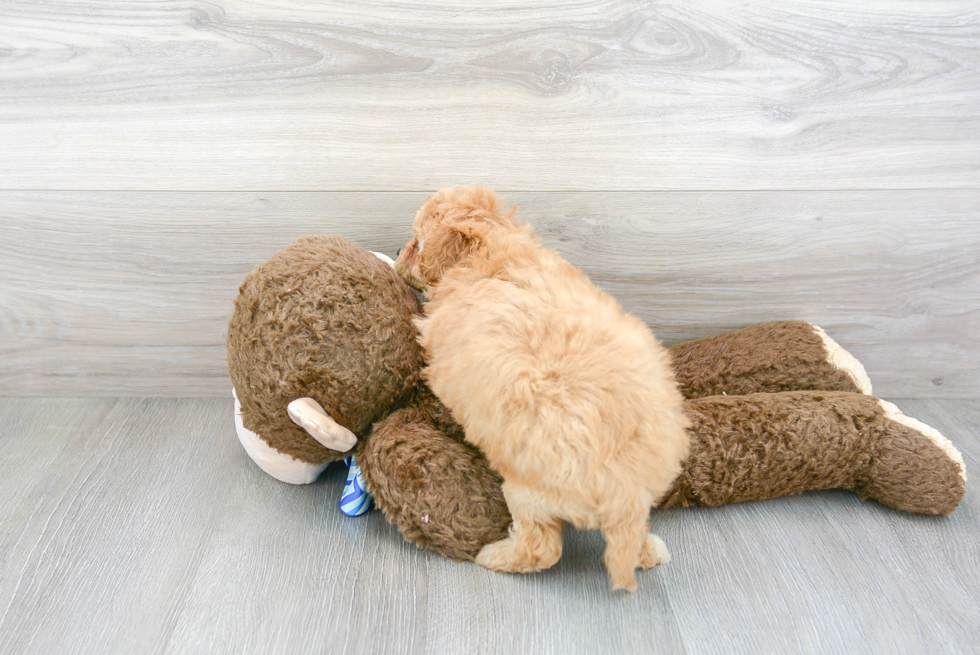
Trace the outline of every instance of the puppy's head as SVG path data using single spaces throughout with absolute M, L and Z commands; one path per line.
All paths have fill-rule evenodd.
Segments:
M 401 251 L 396 262 L 396 270 L 412 287 L 423 291 L 439 282 L 445 272 L 461 264 L 475 253 L 485 242 L 489 232 L 495 228 L 516 226 L 513 216 L 515 212 L 502 210 L 494 190 L 476 185 L 443 188 L 430 196 L 417 211 L 414 218 L 414 236 Z

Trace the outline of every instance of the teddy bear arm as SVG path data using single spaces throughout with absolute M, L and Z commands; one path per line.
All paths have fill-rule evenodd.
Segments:
M 688 398 L 698 398 L 713 395 L 732 395 L 799 390 L 846 391 L 871 394 L 871 382 L 860 362 L 837 344 L 821 328 L 802 321 L 781 321 L 761 324 L 714 336 L 678 344 L 669 348 L 674 371 L 683 394 Z
M 852 490 L 862 497 L 905 511 L 931 514 L 952 512 L 962 498 L 966 477 L 959 452 L 936 431 L 904 415 L 894 406 L 864 394 L 841 392 L 798 391 L 740 396 L 718 396 L 685 401 L 685 410 L 692 421 L 690 453 L 675 484 L 661 501 L 661 506 L 711 505 L 772 498 L 812 490 L 839 488 Z
M 396 525 L 407 540 L 420 547 L 457 560 L 472 560 L 484 545 L 505 538 L 511 521 L 501 489 L 501 479 L 490 467 L 478 450 L 447 435 L 430 420 L 422 408 L 409 405 L 376 423 L 357 457 L 369 492 L 388 520 Z

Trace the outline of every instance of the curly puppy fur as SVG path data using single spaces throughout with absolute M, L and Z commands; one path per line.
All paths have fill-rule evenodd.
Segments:
M 389 266 L 364 249 L 337 237 L 301 238 L 252 271 L 240 287 L 227 337 L 229 372 L 242 407 L 243 425 L 260 436 L 268 445 L 301 461 L 318 464 L 342 458 L 345 454 L 325 448 L 289 418 L 286 406 L 301 397 L 313 397 L 334 420 L 361 437 L 382 414 L 405 402 L 419 384 L 423 355 L 410 320 L 422 309 L 416 297 Z
M 563 524 L 602 530 L 606 543 L 605 564 L 614 588 L 636 590 L 635 569 L 667 561 L 662 541 L 648 533 L 649 511 L 675 480 L 688 449 L 687 420 L 667 354 L 648 328 L 553 251 L 543 248 L 530 229 L 501 208 L 493 191 L 476 186 L 444 189 L 430 196 L 415 216 L 413 237 L 395 264 L 402 277 L 430 295 L 424 317 L 416 321 L 428 363 L 424 374 L 431 388 L 464 427 L 466 439 L 480 448 L 503 480 L 503 493 L 513 520 L 510 537 L 482 549 L 476 562 L 498 571 L 529 572 L 551 567 L 561 556 Z

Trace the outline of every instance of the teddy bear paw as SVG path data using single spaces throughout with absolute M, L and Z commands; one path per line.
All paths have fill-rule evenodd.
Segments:
M 835 368 L 844 372 L 851 378 L 859 392 L 868 395 L 872 395 L 872 387 L 870 379 L 863 365 L 849 352 L 843 348 L 835 341 L 820 327 L 810 324 L 814 331 L 822 340 L 828 363 Z

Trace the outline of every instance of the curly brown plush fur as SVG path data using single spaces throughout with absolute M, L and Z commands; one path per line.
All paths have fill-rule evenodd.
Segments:
M 498 478 L 479 451 L 463 442 L 461 429 L 448 411 L 420 381 L 421 354 L 410 318 L 421 309 L 416 297 L 390 268 L 365 250 L 340 239 L 314 237 L 297 242 L 251 273 L 242 286 L 228 334 L 229 369 L 240 399 L 245 424 L 279 453 L 316 464 L 343 456 L 320 445 L 289 420 L 285 406 L 297 397 L 312 396 L 338 422 L 361 436 L 357 451 L 367 484 L 378 506 L 412 543 L 455 559 L 472 559 L 484 545 L 505 538 L 510 520 Z M 812 489 L 845 488 L 899 510 L 942 515 L 954 511 L 965 491 L 965 470 L 958 452 L 937 432 L 900 414 L 895 407 L 867 395 L 854 393 L 854 375 L 841 376 L 825 341 L 822 354 L 811 335 L 820 333 L 805 322 L 772 323 L 671 347 L 675 371 L 687 396 L 685 412 L 693 422 L 691 452 L 662 506 L 705 505 L 771 498 Z M 793 390 L 807 385 L 820 391 Z
M 692 456 L 660 506 L 713 505 L 771 498 L 822 489 L 848 489 L 862 497 L 902 511 L 931 514 L 948 514 L 956 508 L 966 489 L 962 463 L 950 455 L 941 437 L 931 437 L 921 425 L 917 430 L 887 414 L 888 405 L 871 396 L 849 392 L 788 391 L 776 393 L 757 393 L 741 396 L 714 396 L 686 401 L 684 410 L 692 420 Z
M 346 454 L 326 449 L 289 418 L 286 409 L 290 402 L 301 397 L 313 397 L 333 419 L 359 436 L 365 435 L 373 422 L 406 400 L 419 383 L 423 357 L 410 320 L 421 308 L 415 295 L 384 262 L 365 250 L 345 240 L 333 237 L 306 237 L 295 242 L 249 273 L 241 286 L 227 334 L 229 374 L 242 406 L 243 425 L 257 434 L 274 449 L 313 464 L 339 459 Z
M 506 536 L 511 520 L 501 488 L 502 478 L 491 469 L 481 452 L 464 442 L 462 431 L 455 422 L 441 430 L 433 416 L 446 410 L 428 391 L 422 391 L 414 402 L 377 423 L 358 457 L 367 486 L 390 522 L 398 525 L 407 540 L 421 547 L 458 560 L 471 559 L 486 544 Z
M 955 510 L 966 490 L 962 462 L 939 442 L 888 415 L 881 400 L 863 394 L 830 391 L 787 391 L 736 396 L 714 396 L 684 401 L 685 413 L 693 420 L 691 452 L 679 477 L 658 506 L 705 506 L 766 499 L 824 489 L 844 489 L 897 510 L 926 514 L 948 514 Z M 410 542 L 454 559 L 473 560 L 484 545 L 506 538 L 510 519 L 500 487 L 501 481 L 476 449 L 462 441 L 457 431 L 453 439 L 414 413 L 404 409 L 378 424 L 365 452 L 366 478 L 379 506 Z
M 675 374 L 685 398 L 697 398 L 725 393 L 732 395 L 797 389 L 862 392 L 855 380 L 853 375 L 831 364 L 821 335 L 811 324 L 801 321 L 780 321 L 761 324 L 731 332 L 674 345 L 670 349 Z

